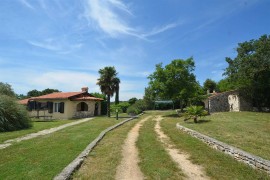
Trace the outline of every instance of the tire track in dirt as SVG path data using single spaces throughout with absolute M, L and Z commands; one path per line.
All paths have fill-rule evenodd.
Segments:
M 198 165 L 192 163 L 189 159 L 189 155 L 186 153 L 180 152 L 178 149 L 174 148 L 173 143 L 171 142 L 169 137 L 161 130 L 160 121 L 162 120 L 161 116 L 157 116 L 155 120 L 156 120 L 155 130 L 157 134 L 160 141 L 161 141 L 169 155 L 171 156 L 172 160 L 176 162 L 178 166 L 183 172 L 186 176 L 187 179 L 195 180 L 193 179 L 200 180 L 206 180 L 210 179 L 205 173 L 202 167 Z
M 144 176 L 140 169 L 138 165 L 139 161 L 138 150 L 136 146 L 136 142 L 138 138 L 139 134 L 139 130 L 143 123 L 151 117 L 149 116 L 139 121 L 129 132 L 122 148 L 122 159 L 120 164 L 117 168 L 116 175 L 115 179 L 120 180 L 143 180 Z

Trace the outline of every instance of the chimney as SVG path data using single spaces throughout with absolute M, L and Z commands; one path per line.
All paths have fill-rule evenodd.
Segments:
M 88 87 L 83 87 L 81 88 L 82 92 L 84 92 L 88 93 Z

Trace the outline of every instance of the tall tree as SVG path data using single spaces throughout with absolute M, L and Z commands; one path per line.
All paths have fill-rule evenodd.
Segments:
M 256 107 L 260 110 L 262 106 L 270 107 L 270 92 L 269 94 L 270 86 L 270 36 L 264 35 L 257 40 L 251 40 L 247 42 L 239 43 L 238 45 L 236 58 L 232 59 L 227 57 L 226 60 L 229 65 L 226 69 L 224 74 L 227 76 L 228 80 L 232 83 L 234 87 L 240 89 L 240 93 L 245 96 L 251 99 Z
M 0 82 L 0 94 L 9 96 L 10 97 L 16 97 L 16 95 L 11 86 L 12 85 L 8 85 L 10 84 Z
M 194 71 L 195 65 L 193 58 L 189 58 L 185 60 L 179 59 L 174 60 L 169 64 L 162 68 L 162 63 L 156 65 L 156 71 L 148 77 L 150 79 L 149 86 L 154 92 L 157 99 L 170 99 L 174 101 L 179 101 L 181 109 L 183 109 L 183 105 L 187 104 L 190 98 L 192 98 L 195 92 L 199 82 L 196 82 L 195 76 L 192 72 Z
M 119 92 L 120 88 L 119 83 L 120 85 L 120 79 L 116 77 L 114 80 L 115 92 L 116 90 L 115 94 L 116 92 L 115 99 L 115 105 L 119 104 Z
M 115 85 L 117 81 L 120 82 L 119 78 L 117 77 L 117 73 L 114 67 L 106 67 L 104 68 L 99 70 L 100 77 L 98 80 L 97 85 L 101 86 L 100 87 L 101 92 L 107 96 L 107 116 L 110 117 L 110 99 L 114 94 L 116 91 L 116 85 Z

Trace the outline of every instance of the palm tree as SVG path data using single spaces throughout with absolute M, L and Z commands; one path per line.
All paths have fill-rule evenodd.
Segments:
M 184 121 L 186 121 L 190 119 L 193 119 L 194 121 L 194 123 L 198 123 L 197 119 L 199 118 L 197 117 L 205 116 L 209 113 L 205 110 L 204 109 L 202 106 L 189 106 L 191 107 L 187 107 L 186 110 L 185 117 Z
M 117 73 L 114 67 L 110 67 L 110 66 L 99 70 L 100 77 L 98 80 L 97 85 L 101 86 L 100 87 L 101 92 L 107 96 L 107 114 L 109 118 L 110 116 L 110 97 L 112 97 L 113 96 L 116 91 L 117 93 L 117 86 L 119 90 L 119 86 L 120 80 L 117 76 Z

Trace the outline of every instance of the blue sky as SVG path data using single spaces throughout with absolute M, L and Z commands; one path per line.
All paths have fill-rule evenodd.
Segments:
M 120 89 L 120 100 L 127 100 L 133 97 L 142 98 L 144 90 L 148 83 L 147 76 L 154 71 L 156 64 L 161 62 L 165 65 L 169 63 L 174 59 L 185 59 L 193 56 L 196 66 L 195 74 L 198 81 L 202 84 L 207 77 L 217 81 L 221 79 L 223 71 L 226 67 L 225 57 L 235 57 L 237 43 L 259 38 L 262 34 L 270 34 L 270 0 L 177 0 L 60 0 L 0 0 L 0 81 L 11 84 L 16 93 L 26 94 L 30 90 L 35 89 L 42 90 L 46 88 L 54 88 L 63 91 L 79 91 L 81 87 L 88 86 L 90 92 L 99 92 L 99 87 L 95 84 L 99 76 L 98 70 L 106 66 L 115 66 L 121 80 Z

